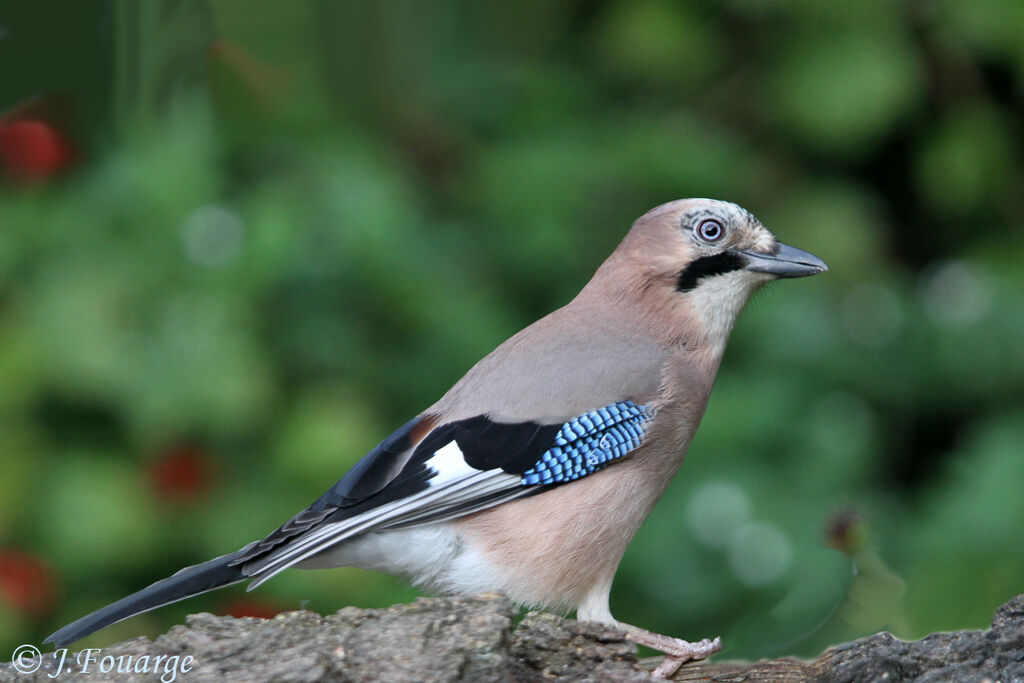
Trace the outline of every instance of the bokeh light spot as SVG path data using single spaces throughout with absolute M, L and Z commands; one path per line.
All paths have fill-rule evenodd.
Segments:
M 895 294 L 887 287 L 877 284 L 865 284 L 852 289 L 842 300 L 842 319 L 845 330 L 856 341 L 867 346 L 876 347 L 886 346 L 893 341 L 903 325 L 905 315 Z
M 793 550 L 788 538 L 776 525 L 763 521 L 755 521 L 740 526 L 730 535 L 728 548 L 730 568 L 739 580 L 752 587 L 764 586 L 781 578 L 789 569 L 792 563 Z
M 919 292 L 924 307 L 929 316 L 935 323 L 955 327 L 972 325 L 978 322 L 991 310 L 993 297 L 991 288 L 983 274 L 963 260 L 952 260 L 940 264 L 922 277 Z
M 692 495 L 686 509 L 686 518 L 696 536 L 709 546 L 724 547 L 735 529 L 750 518 L 751 504 L 749 497 L 743 489 L 734 483 L 726 481 L 711 481 L 700 486 Z
M 184 219 L 181 230 L 183 245 L 186 255 L 193 262 L 204 267 L 216 267 L 226 265 L 238 256 L 243 246 L 245 231 L 242 219 L 235 213 L 221 206 L 211 205 L 197 208 Z

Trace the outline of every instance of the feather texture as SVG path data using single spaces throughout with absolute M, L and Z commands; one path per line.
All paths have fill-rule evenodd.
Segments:
M 579 416 L 565 423 L 555 436 L 555 444 L 544 453 L 536 464 L 522 475 L 523 485 L 566 483 L 595 472 L 638 447 L 642 442 L 644 426 L 654 415 L 647 407 L 636 406 L 631 400 L 612 404 Z
M 405 467 L 393 476 L 392 481 L 372 496 L 321 517 L 323 510 L 308 509 L 296 516 L 299 521 L 318 516 L 317 522 L 283 544 L 265 544 L 232 563 L 243 567 L 244 574 L 253 578 L 250 591 L 288 567 L 302 562 L 360 534 L 461 517 L 536 492 L 541 488 L 567 483 L 598 471 L 642 445 L 644 426 L 652 417 L 652 410 L 624 400 L 575 417 L 560 425 L 538 425 L 532 422 L 509 424 L 495 422 L 482 415 L 441 426 L 425 436 L 409 457 L 397 452 L 395 457 L 404 458 Z M 291 521 L 281 528 L 289 531 L 305 524 Z M 363 470 L 376 473 L 384 469 L 376 462 Z M 386 449 L 377 448 L 370 455 L 378 461 Z M 359 488 L 357 480 L 348 482 L 348 489 Z M 385 443 L 398 441 L 393 435 Z M 533 464 L 524 470 L 522 462 Z

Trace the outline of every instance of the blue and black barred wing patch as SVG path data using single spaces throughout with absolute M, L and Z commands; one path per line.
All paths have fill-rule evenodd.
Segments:
M 653 416 L 649 409 L 628 401 L 613 404 L 579 416 L 565 423 L 555 436 L 553 445 L 543 453 L 536 464 L 522 474 L 522 485 L 544 485 L 570 482 L 597 471 L 634 450 L 642 443 L 646 426 Z

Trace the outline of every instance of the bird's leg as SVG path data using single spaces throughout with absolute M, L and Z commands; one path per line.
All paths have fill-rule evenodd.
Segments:
M 667 678 L 673 675 L 683 663 L 692 660 L 703 660 L 722 649 L 721 638 L 706 639 L 693 643 L 680 639 L 651 632 L 641 628 L 620 622 L 618 626 L 624 631 L 629 639 L 638 644 L 644 645 L 665 653 L 666 657 L 652 673 L 656 678 Z

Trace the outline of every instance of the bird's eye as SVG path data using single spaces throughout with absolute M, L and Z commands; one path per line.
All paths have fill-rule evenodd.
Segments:
M 713 219 L 709 219 L 701 222 L 698 226 L 696 231 L 699 238 L 707 242 L 714 242 L 718 240 L 723 236 L 725 231 L 722 225 L 719 221 Z

